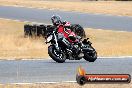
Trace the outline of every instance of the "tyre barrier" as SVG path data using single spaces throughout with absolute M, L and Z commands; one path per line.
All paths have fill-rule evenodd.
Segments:
M 36 37 L 41 37 L 42 35 L 42 37 L 46 36 L 47 25 L 40 24 L 42 25 L 34 24 L 25 24 L 24 27 L 24 37 L 31 37 L 35 36 Z
M 33 36 L 37 37 L 41 37 L 41 36 L 45 38 L 48 34 L 49 36 L 49 32 L 50 34 L 52 30 L 53 31 L 55 28 L 55 26 L 51 25 L 47 25 L 43 24 L 39 25 L 40 24 L 25 24 L 24 27 L 24 37 L 33 37 Z M 86 37 L 85 32 L 83 28 L 83 27 L 78 24 L 71 24 L 71 30 L 75 32 L 75 34 L 76 34 L 81 37 L 84 38 Z

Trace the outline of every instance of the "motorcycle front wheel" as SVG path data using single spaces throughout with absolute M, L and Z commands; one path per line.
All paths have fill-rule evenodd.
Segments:
M 94 50 L 90 52 L 85 52 L 84 55 L 84 57 L 83 57 L 86 61 L 93 62 L 97 59 L 97 52 Z
M 61 63 L 65 62 L 66 58 L 66 55 L 62 52 L 61 51 L 57 51 L 55 47 L 52 45 L 51 44 L 48 48 L 48 53 L 51 58 L 55 61 L 59 63 Z

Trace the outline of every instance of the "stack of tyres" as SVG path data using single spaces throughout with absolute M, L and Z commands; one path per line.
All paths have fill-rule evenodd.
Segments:
M 46 25 L 30 24 L 25 24 L 24 27 L 24 37 L 34 37 L 32 36 L 36 37 L 40 37 L 43 36 L 43 38 L 46 34 Z
M 31 37 L 32 35 L 32 27 L 33 29 L 32 25 L 28 24 L 25 24 L 24 27 L 24 37 L 29 37 L 27 36 Z
M 38 37 L 42 37 L 40 36 L 45 37 L 48 35 L 50 34 L 48 33 L 52 33 L 53 30 L 56 29 L 55 26 L 51 25 L 47 25 L 43 24 L 39 25 L 41 24 L 25 24 L 24 27 L 24 36 L 27 37 L 34 37 L 32 36 Z M 86 36 L 85 32 L 82 26 L 78 24 L 71 24 L 71 29 L 74 33 L 75 31 L 75 34 L 83 38 L 87 37 Z
M 38 37 L 42 37 L 40 36 L 44 37 L 46 32 L 46 25 L 37 25 L 37 29 L 36 33 Z

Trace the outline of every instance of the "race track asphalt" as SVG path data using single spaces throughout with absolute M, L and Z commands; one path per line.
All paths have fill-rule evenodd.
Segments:
M 88 74 L 97 74 L 95 73 L 102 74 L 111 74 L 109 73 L 116 74 L 131 74 L 132 76 L 132 58 L 107 58 L 101 59 L 99 58 L 93 63 L 88 62 L 84 60 L 74 61 L 67 60 L 66 63 L 57 63 L 50 59 L 48 60 L 10 60 L 1 60 L 0 63 L 0 83 L 33 83 L 50 82 L 58 82 L 71 81 L 75 81 L 76 77 L 77 69 L 80 65 L 81 66 L 85 69 Z
M 85 69 L 87 73 L 95 73 L 93 74 L 100 73 L 106 74 L 110 73 L 117 74 L 115 73 L 124 74 L 131 74 L 132 76 L 132 58 L 128 58 L 123 57 L 125 58 L 109 58 L 97 59 L 94 63 L 90 63 L 86 61 L 82 60 L 78 61 L 66 61 L 66 63 L 60 63 L 62 64 L 57 63 L 50 59 L 51 60 L 4 60 L 0 60 L 0 83 L 27 83 L 46 82 L 54 82 L 71 81 L 75 81 L 76 71 L 77 73 L 77 69 L 80 65 Z M 57 14 L 61 16 L 64 19 L 71 22 L 72 23 L 78 23 L 85 27 L 95 28 L 100 29 L 109 29 L 119 31 L 132 31 L 132 17 L 122 16 L 113 16 L 101 14 L 92 14 L 75 12 L 61 11 L 56 10 L 38 9 L 29 8 L 21 7 L 1 6 L 0 7 L 0 18 L 12 19 L 16 20 L 27 21 L 33 21 L 37 22 L 50 23 L 50 19 L 53 14 Z
M 75 12 L 63 11 L 55 10 L 39 9 L 34 8 L 18 7 L 4 6 L 0 6 L 0 18 L 5 18 L 12 19 L 24 21 L 32 21 L 44 23 L 49 23 L 47 24 L 51 23 L 51 21 L 50 19 L 53 14 L 55 15 L 56 14 L 60 15 L 64 21 L 65 20 L 72 22 L 70 23 L 75 23 L 80 24 L 84 27 L 94 28 L 101 29 L 106 29 L 120 31 L 132 31 L 132 17 L 122 16 L 116 16 L 101 14 L 95 14 Z

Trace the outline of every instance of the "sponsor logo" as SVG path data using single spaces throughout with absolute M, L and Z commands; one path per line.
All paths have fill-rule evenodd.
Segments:
M 78 72 L 76 76 L 76 80 L 78 84 L 83 85 L 86 83 L 130 83 L 131 81 L 131 76 L 128 74 L 86 74 L 85 70 L 80 66 L 78 69 Z

